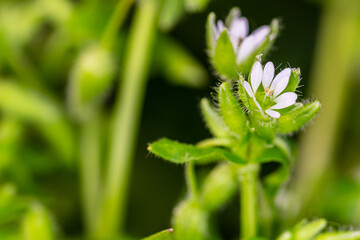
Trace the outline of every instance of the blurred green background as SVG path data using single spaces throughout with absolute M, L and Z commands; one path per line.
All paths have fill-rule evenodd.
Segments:
M 158 31 L 150 60 L 149 80 L 146 90 L 130 178 L 124 230 L 138 239 L 169 227 L 173 207 L 185 195 L 184 167 L 170 164 L 149 154 L 146 149 L 148 143 L 164 136 L 184 142 L 194 143 L 210 136 L 202 120 L 199 109 L 199 102 L 202 97 L 210 97 L 218 82 L 208 61 L 205 40 L 205 24 L 208 13 L 213 11 L 222 20 L 233 6 L 240 6 L 243 15 L 248 18 L 251 30 L 268 23 L 275 17 L 280 17 L 282 24 L 281 34 L 267 58 L 280 68 L 287 66 L 301 68 L 302 80 L 300 91 L 304 97 L 319 98 L 324 107 L 318 118 L 304 132 L 291 136 L 298 144 L 299 161 L 288 187 L 287 202 L 283 202 L 284 218 L 289 222 L 295 222 L 303 217 L 326 217 L 337 226 L 349 224 L 357 229 L 360 224 L 360 96 L 357 91 L 360 87 L 360 9 L 358 0 L 330 0 L 326 1 L 284 0 L 258 1 L 226 0 L 212 0 L 203 11 L 191 13 L 184 13 L 175 26 L 167 31 Z M 82 208 L 79 171 L 79 130 L 83 120 L 70 105 L 75 105 L 74 100 L 69 100 L 71 79 L 79 53 L 88 45 L 98 40 L 118 1 L 82 0 L 73 1 L 49 0 L 24 1 L 0 0 L 0 186 L 10 183 L 17 189 L 20 201 L 41 202 L 51 214 L 60 237 L 82 237 L 85 228 L 82 218 Z M 101 164 L 105 164 L 110 143 L 107 136 L 112 130 L 108 120 L 118 94 L 116 90 L 119 86 L 118 75 L 123 72 L 124 45 L 135 14 L 136 2 L 120 29 L 115 32 L 115 44 L 111 51 L 114 58 L 116 75 L 105 95 L 101 97 L 100 143 L 102 147 Z M 220 211 L 216 220 L 225 239 L 232 239 L 238 235 L 238 201 L 234 199 Z M 6 214 L 7 204 L 0 208 L 0 233 L 10 231 L 17 217 L 23 214 L 20 210 L 13 212 L 10 219 Z M 184 62 L 195 68 L 193 74 L 187 68 L 177 69 L 177 65 L 183 50 L 189 55 L 191 60 L 185 58 Z M 163 46 L 175 40 L 181 54 L 172 48 L 164 50 Z M 199 168 L 200 177 L 210 170 L 212 166 Z M 277 166 L 269 165 L 263 172 L 269 172 Z M 166 58 L 167 50 L 175 56 Z

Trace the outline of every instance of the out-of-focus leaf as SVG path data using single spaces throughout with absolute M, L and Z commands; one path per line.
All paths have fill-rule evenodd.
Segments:
M 31 206 L 22 222 L 22 234 L 24 240 L 51 240 L 55 239 L 55 235 L 53 223 L 51 218 L 47 210 L 40 204 L 36 203 Z
M 231 42 L 228 33 L 224 30 L 220 35 L 219 39 L 217 40 L 213 62 L 215 68 L 219 74 L 219 75 L 225 79 L 230 80 L 237 79 L 238 76 L 236 68 L 236 58 L 232 43 Z
M 36 0 L 35 4 L 34 4 L 37 8 L 39 12 L 41 12 L 43 16 L 54 21 L 55 23 L 59 24 L 63 24 L 70 19 L 73 9 L 72 2 L 67 0 L 50 0 L 52 1 L 44 0 Z
M 326 220 L 322 219 L 318 219 L 318 220 L 313 221 L 301 227 L 297 228 L 294 232 L 294 238 L 297 239 L 306 240 L 310 240 L 312 239 L 325 228 L 327 223 Z
M 171 30 L 173 28 L 183 15 L 185 10 L 184 1 L 185 0 L 164 0 L 162 6 L 160 13 L 159 20 L 159 26 L 162 30 L 167 31 Z
M 208 16 L 206 24 L 206 40 L 208 51 L 208 53 L 211 59 L 213 58 L 215 54 L 216 42 L 214 30 L 215 22 L 215 17 L 216 19 L 215 13 L 211 12 Z
M 15 156 L 14 156 L 18 150 L 20 138 L 22 135 L 22 127 L 18 122 L 13 119 L 5 117 L 0 123 L 0 170 L 8 164 Z
M 316 237 L 314 240 L 356 240 L 360 239 L 360 231 L 351 231 L 347 232 L 332 232 L 324 233 Z
M 237 192 L 238 184 L 237 174 L 236 167 L 230 164 L 225 163 L 221 163 L 213 169 L 205 179 L 201 188 L 199 198 L 203 207 L 210 212 L 215 210 L 222 206 Z
M 177 142 L 169 139 L 163 138 L 149 145 L 148 150 L 158 156 L 164 159 L 174 163 L 184 163 L 193 161 L 197 163 L 205 163 L 222 160 L 226 160 L 238 164 L 243 164 L 247 163 L 244 160 L 228 151 L 220 148 L 198 148 L 192 145 Z
M 292 110 L 287 114 L 283 116 L 280 117 L 278 121 L 279 121 L 278 130 L 281 133 L 289 133 L 297 131 L 313 118 L 319 111 L 321 107 L 321 105 L 319 101 L 315 101 L 313 102 L 305 105 L 301 105 Z
M 223 120 L 219 114 L 214 108 L 209 101 L 205 98 L 204 97 L 201 101 L 201 108 L 206 124 L 210 131 L 213 135 L 220 138 L 229 136 L 230 134 L 228 127 L 225 124 Z
M 169 37 L 162 36 L 158 38 L 156 49 L 156 55 L 158 66 L 158 70 L 162 72 L 167 80 L 174 84 L 184 86 L 196 88 L 200 88 L 206 86 L 208 82 L 208 75 L 206 70 L 199 61 L 192 56 L 192 54 L 177 42 Z
M 168 229 L 166 230 L 165 230 L 150 236 L 142 239 L 143 240 L 173 240 L 173 229 Z
M 14 185 L 10 184 L 5 184 L 0 187 L 0 225 L 6 223 L 16 220 L 17 220 L 24 214 L 26 210 L 28 205 L 27 201 L 23 199 L 19 199 L 16 194 L 16 189 Z
M 219 88 L 218 99 L 220 112 L 223 119 L 226 124 L 229 128 L 234 134 L 238 138 L 243 139 L 247 136 L 248 128 L 247 124 L 248 120 L 240 104 L 234 95 L 230 88 L 228 83 L 223 83 Z
M 198 12 L 204 10 L 207 6 L 209 4 L 210 0 L 184 0 L 185 2 L 186 10 L 189 12 Z

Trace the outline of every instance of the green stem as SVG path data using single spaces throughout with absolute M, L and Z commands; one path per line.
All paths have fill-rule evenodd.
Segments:
M 108 165 L 106 170 L 104 190 L 100 207 L 99 220 L 96 230 L 99 238 L 111 237 L 116 235 L 118 228 L 122 229 L 124 223 L 125 209 L 128 182 L 136 139 L 140 115 L 142 108 L 147 80 L 147 76 L 151 53 L 152 48 L 156 31 L 156 22 L 158 9 L 156 0 L 144 0 L 139 3 L 131 29 L 125 53 L 124 66 L 121 77 L 122 81 L 119 88 L 117 101 L 115 106 L 112 132 L 110 142 L 110 151 Z
M 99 145 L 100 147 L 99 134 L 100 131 L 99 120 L 96 113 L 93 118 L 86 122 L 85 121 L 81 127 L 80 152 L 80 176 L 81 180 L 82 196 L 83 216 L 87 233 L 89 234 L 93 231 L 96 218 L 97 211 L 98 195 L 100 188 L 100 152 Z
M 190 194 L 190 198 L 195 199 L 197 198 L 198 194 L 196 177 L 195 173 L 194 164 L 195 163 L 189 162 L 187 163 L 186 164 L 185 171 L 187 187 Z
M 258 214 L 257 216 L 258 196 L 257 185 L 258 177 L 259 165 L 250 163 L 245 166 L 240 168 L 238 173 L 241 191 L 240 197 L 241 197 L 240 201 L 241 207 L 240 222 L 240 226 L 242 235 L 241 239 L 248 239 L 257 235 L 257 222 Z
M 119 29 L 123 23 L 134 0 L 119 0 L 114 12 L 102 36 L 101 43 L 103 47 L 110 50 L 114 44 L 115 39 Z

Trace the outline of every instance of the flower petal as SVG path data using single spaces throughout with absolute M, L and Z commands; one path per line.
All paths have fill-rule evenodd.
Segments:
M 243 17 L 238 17 L 240 18 L 235 18 L 231 23 L 229 29 L 229 30 L 231 34 L 232 35 L 239 40 L 239 38 L 243 39 L 248 35 L 249 27 L 248 21 L 247 18 Z
M 254 95 L 251 88 L 250 84 L 246 81 L 245 82 L 244 80 L 243 85 L 246 91 L 250 97 L 254 97 Z
M 279 118 L 281 116 L 279 112 L 268 109 L 269 110 L 265 110 L 265 114 L 266 113 L 270 116 L 274 118 Z
M 239 64 L 247 58 L 256 48 L 255 40 L 254 36 L 253 36 L 249 35 L 251 36 L 246 37 L 241 44 L 238 50 L 237 55 L 237 64 Z
M 279 95 L 286 87 L 288 85 L 289 79 L 291 73 L 291 69 L 289 68 L 285 68 L 287 69 L 282 70 L 274 79 L 270 87 L 270 89 L 274 91 L 274 95 L 275 97 Z
M 282 101 L 292 100 L 295 104 L 295 102 L 297 98 L 297 94 L 292 92 L 287 92 L 282 94 L 276 98 L 275 99 L 274 101 L 277 103 L 284 102 Z
M 254 31 L 253 31 L 251 35 L 254 36 L 256 44 L 259 46 L 260 46 L 270 32 L 270 27 L 267 25 L 265 25 L 258 28 Z
M 272 62 L 268 62 L 265 66 L 264 69 L 262 81 L 262 86 L 263 84 L 264 89 L 270 86 L 270 84 L 274 76 L 274 72 L 275 70 L 274 66 Z
M 274 100 L 278 103 L 273 106 L 269 108 L 272 109 L 282 109 L 290 106 L 294 104 L 295 104 L 297 97 L 298 96 L 294 93 L 292 92 L 288 92 L 281 95 Z
M 251 72 L 251 85 L 254 93 L 256 93 L 259 86 L 261 82 L 263 74 L 263 71 L 261 63 L 258 61 L 256 61 L 253 66 Z

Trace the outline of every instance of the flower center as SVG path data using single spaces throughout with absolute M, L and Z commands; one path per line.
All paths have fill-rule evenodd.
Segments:
M 267 86 L 265 90 L 266 96 L 270 97 L 273 96 L 273 90 L 272 90 L 268 87 Z
M 237 47 L 239 48 L 243 40 L 240 36 L 238 39 Z

